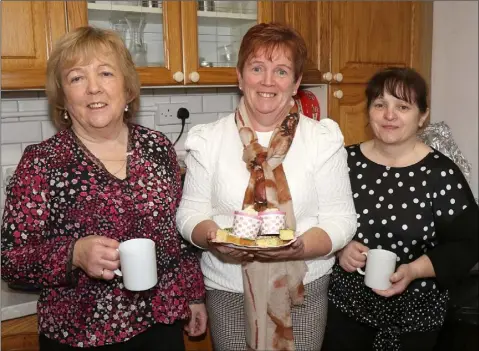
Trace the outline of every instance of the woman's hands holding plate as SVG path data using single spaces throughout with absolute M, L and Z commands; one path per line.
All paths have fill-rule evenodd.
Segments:
M 301 237 L 297 237 L 291 244 L 283 247 L 274 248 L 270 248 L 267 250 L 259 250 L 254 252 L 254 260 L 265 262 L 282 261 L 295 260 L 302 259 L 304 254 L 304 243 Z
M 251 253 L 240 248 L 231 247 L 230 245 L 225 245 L 222 243 L 214 242 L 214 239 L 216 239 L 216 230 L 210 230 L 205 234 L 207 235 L 208 245 L 209 250 L 223 261 L 233 263 L 240 263 L 252 261 L 254 257 Z

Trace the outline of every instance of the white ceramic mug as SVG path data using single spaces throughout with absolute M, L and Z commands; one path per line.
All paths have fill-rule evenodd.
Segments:
M 367 258 L 365 271 L 359 268 L 356 269 L 360 274 L 365 275 L 365 285 L 373 289 L 385 290 L 391 287 L 390 277 L 395 271 L 397 255 L 391 251 L 380 249 L 372 249 L 367 252 L 362 252 Z
M 147 290 L 156 285 L 158 280 L 157 275 L 157 265 L 155 244 L 153 240 L 145 238 L 139 238 L 137 239 L 132 239 L 121 243 L 118 249 L 120 256 L 120 262 L 121 270 L 119 269 L 115 270 L 114 273 L 123 278 L 123 283 L 126 289 L 133 291 L 140 291 Z

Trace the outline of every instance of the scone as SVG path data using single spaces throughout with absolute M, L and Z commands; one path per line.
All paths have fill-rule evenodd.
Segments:
M 256 239 L 256 246 L 261 247 L 275 247 L 283 245 L 283 241 L 277 236 L 261 236 L 257 238 Z
M 215 241 L 220 242 L 228 242 L 228 238 L 230 235 L 231 234 L 227 231 L 222 229 L 218 229 L 216 233 L 216 236 Z
M 294 235 L 294 231 L 290 229 L 281 229 L 279 232 L 279 236 L 281 240 L 288 241 L 293 240 L 295 236 Z
M 216 233 L 216 236 L 215 241 L 218 242 L 227 243 L 231 243 L 235 244 L 240 245 L 240 240 L 242 239 L 238 237 L 231 234 L 231 233 L 224 229 L 218 229 Z
M 256 244 L 256 240 L 254 239 L 240 238 L 239 245 L 244 246 L 255 246 Z

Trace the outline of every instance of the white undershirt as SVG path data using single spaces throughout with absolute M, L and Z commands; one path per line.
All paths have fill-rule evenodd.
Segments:
M 255 131 L 258 139 L 258 143 L 262 146 L 264 147 L 268 147 L 272 136 L 274 131 L 262 132 Z

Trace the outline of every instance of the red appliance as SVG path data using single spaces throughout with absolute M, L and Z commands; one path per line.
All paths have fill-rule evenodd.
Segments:
M 320 107 L 319 102 L 315 95 L 311 91 L 305 90 L 298 90 L 297 94 L 293 98 L 299 107 L 299 111 L 306 116 L 319 121 L 320 119 Z

